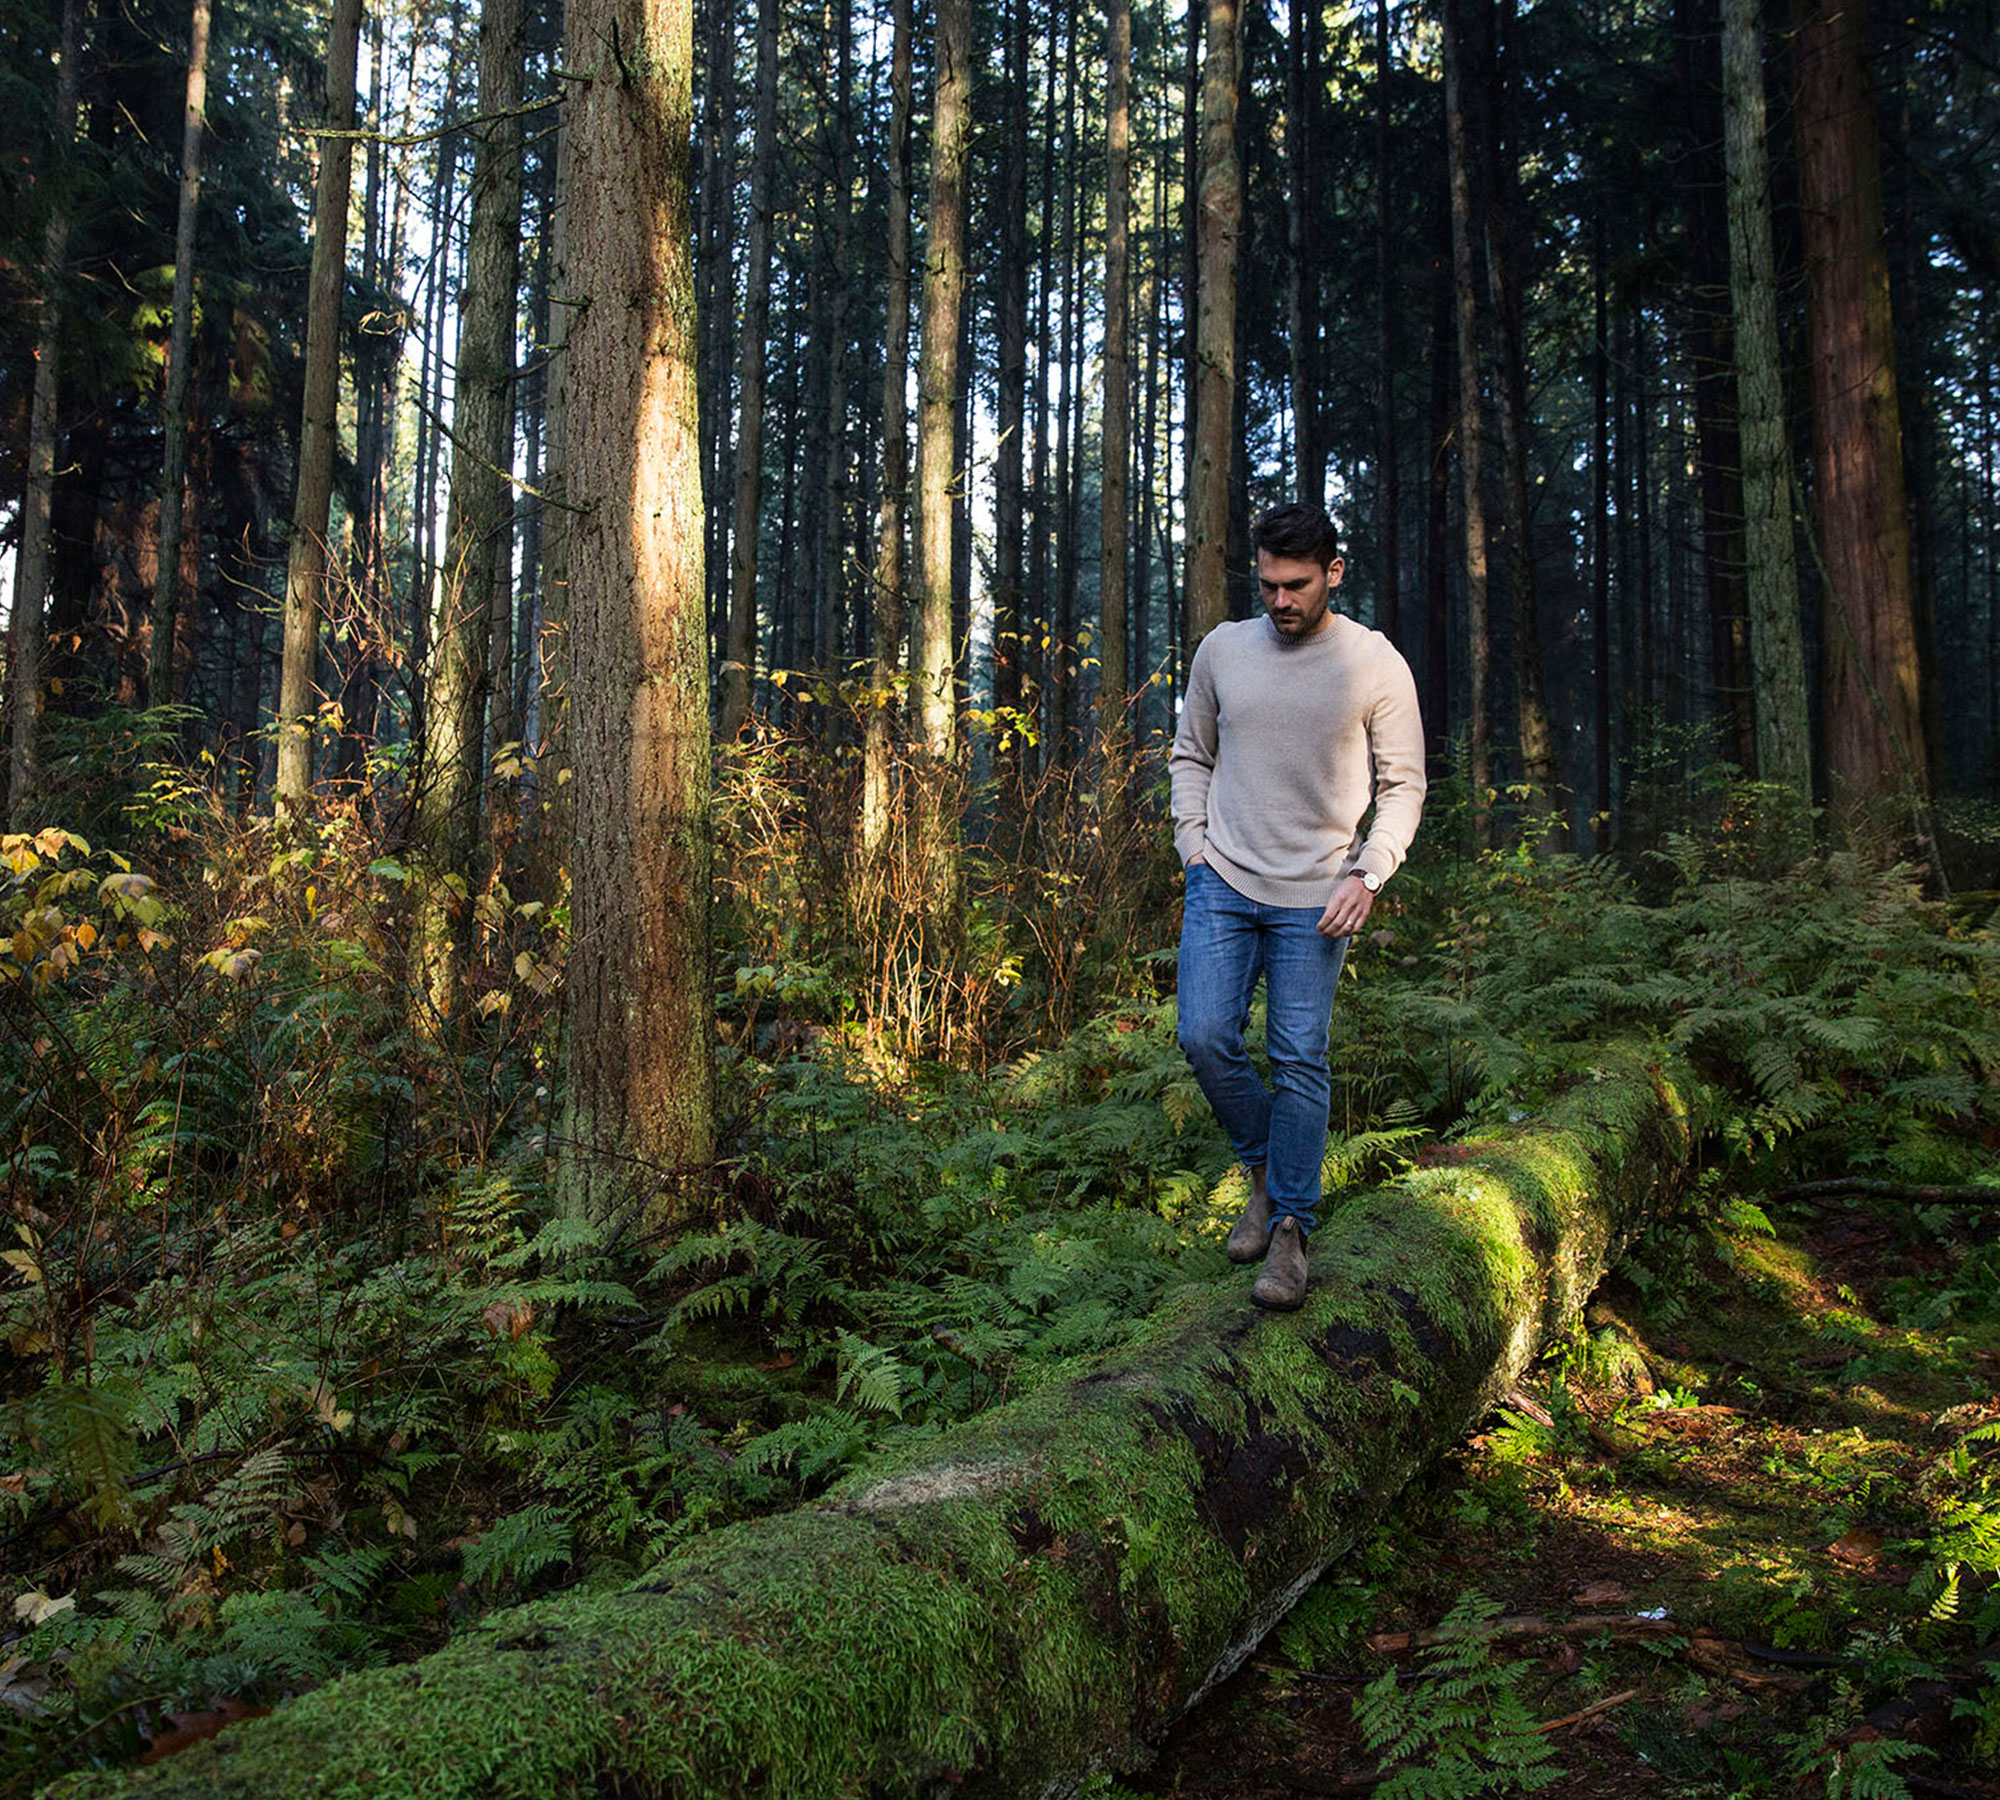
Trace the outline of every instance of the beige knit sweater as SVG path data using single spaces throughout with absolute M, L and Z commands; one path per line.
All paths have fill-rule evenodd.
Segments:
M 1339 879 L 1359 866 L 1387 880 L 1404 861 L 1418 826 L 1426 787 L 1424 744 L 1414 680 L 1405 661 L 1386 636 L 1333 612 L 1310 639 L 1288 642 L 1265 617 L 1221 624 L 1196 649 L 1170 761 L 1171 805 L 1177 849 L 1184 864 L 1200 853 L 1235 890 L 1266 905 L 1323 907 Z M 1376 813 L 1364 839 L 1360 827 L 1372 797 Z

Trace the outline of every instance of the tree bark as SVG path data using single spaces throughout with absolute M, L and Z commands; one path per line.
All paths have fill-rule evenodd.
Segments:
M 710 751 L 688 164 L 692 122 L 692 24 L 689 0 L 570 0 L 564 68 L 590 77 L 568 85 L 567 260 L 578 304 L 568 330 L 568 498 L 575 507 L 569 534 L 568 661 L 574 784 L 587 801 L 575 807 L 558 1194 L 563 1211 L 613 1225 L 638 1219 L 655 1232 L 672 1225 L 712 1160 L 714 1137 L 713 985 L 710 964 Z
M 996 403 L 998 437 L 994 478 L 995 550 L 993 672 L 994 706 L 1004 714 L 1019 709 L 1023 698 L 1025 533 L 1025 485 L 1029 247 L 1027 217 L 1031 40 L 1029 0 L 1012 0 L 1008 20 L 1005 96 L 1006 148 L 1002 173 Z M 1003 768 L 1013 768 L 1020 735 L 1010 722 L 1002 722 L 997 753 Z
M 427 731 L 414 799 L 419 864 L 412 991 L 420 1025 L 431 1030 L 453 1016 L 480 835 L 480 794 L 496 587 L 512 556 L 503 556 L 503 536 L 511 534 L 514 419 L 513 393 L 523 182 L 521 104 L 526 18 L 522 0 L 483 0 L 479 30 L 478 113 L 489 120 L 475 136 L 467 278 L 461 304 L 445 556 L 433 643 L 435 672 L 426 683 Z
M 966 279 L 965 247 L 972 66 L 970 0 L 937 0 L 931 182 L 921 310 L 911 650 L 911 681 L 918 738 L 933 763 L 949 764 L 955 751 L 954 646 L 952 641 L 953 485 L 957 461 L 958 377 Z
M 1557 846 L 1567 842 L 1566 805 L 1561 799 L 1562 775 L 1546 694 L 1539 616 L 1539 580 L 1533 548 L 1528 487 L 1528 417 L 1525 331 L 1513 275 L 1512 220 L 1516 211 L 1510 130 L 1505 126 L 1514 83 L 1503 74 L 1493 82 L 1487 116 L 1488 177 L 1483 232 L 1497 377 L 1495 386 L 1503 465 L 1501 488 L 1509 592 L 1514 616 L 1514 671 L 1521 775 L 1528 788 L 1527 811 Z M 1497 70 L 1502 67 L 1499 34 L 1484 34 Z M 1511 35 L 1514 14 L 1509 0 L 1503 17 Z
M 281 807 L 303 808 L 311 790 L 319 629 L 327 566 L 327 535 L 339 421 L 340 325 L 353 141 L 348 135 L 323 138 L 314 202 L 298 476 L 287 562 L 277 743 L 276 791 Z M 337 133 L 353 130 L 361 0 L 334 0 L 328 39 L 326 125 Z
M 1444 0 L 1442 35 L 1455 299 L 1458 399 L 1457 432 L 1460 463 L 1468 627 L 1469 751 L 1474 833 L 1482 845 L 1490 841 L 1491 728 L 1487 702 L 1489 680 L 1488 557 L 1483 472 L 1477 286 L 1472 235 L 1472 177 L 1467 110 L 1467 48 L 1462 8 L 1475 0 Z
M 1185 652 L 1190 655 L 1208 631 L 1228 617 L 1227 559 L 1236 360 L 1236 288 L 1243 198 L 1237 140 L 1237 0 L 1206 0 L 1195 255 L 1197 267 L 1196 367 L 1190 403 L 1194 414 L 1189 436 Z
M 1811 737 L 1795 555 L 1791 457 L 1783 391 L 1762 68 L 1755 0 L 1721 0 L 1731 289 L 1741 454 L 1748 619 L 1754 684 L 1752 698 L 1758 777 L 1811 799 Z
M 1812 359 L 1817 497 L 1826 580 L 1822 660 L 1830 801 L 1842 811 L 1900 791 L 1924 796 L 1928 786 L 1883 215 L 1880 159 L 1863 0 L 1799 0 L 1799 105 L 1795 125 Z
M 870 590 L 873 665 L 863 729 L 863 771 L 858 842 L 864 865 L 875 867 L 888 844 L 891 822 L 890 769 L 894 729 L 900 703 L 897 680 L 903 671 L 905 511 L 908 478 L 907 389 L 910 330 L 910 245 L 909 140 L 912 106 L 912 0 L 893 0 L 890 139 L 887 163 L 887 247 L 882 407 L 882 469 Z
M 1232 1274 L 1155 1315 L 1129 1346 L 938 1438 L 880 1456 L 815 1505 L 704 1537 L 621 1592 L 549 1600 L 488 1619 L 477 1633 L 415 1665 L 357 1674 L 141 1774 L 73 1777 L 50 1800 L 322 1797 L 366 1788 L 380 1800 L 527 1800 L 558 1792 L 706 1798 L 740 1793 L 994 1796 L 1073 1791 L 1088 1775 L 1143 1765 L 1161 1729 L 1244 1661 L 1321 1573 L 1386 1513 L 1409 1478 L 1486 1414 L 1544 1346 L 1562 1338 L 1619 1250 L 1678 1192 L 1694 1124 L 1675 1078 L 1608 1046 L 1574 1089 L 1512 1134 L 1451 1145 L 1390 1188 L 1354 1196 L 1314 1234 L 1312 1289 L 1299 1314 L 1259 1315 Z
M 174 649 L 178 614 L 187 457 L 187 398 L 190 376 L 194 298 L 194 258 L 205 103 L 211 0 L 193 0 L 183 119 L 182 164 L 179 188 L 172 312 L 163 418 L 165 440 L 157 573 L 152 611 L 148 704 L 167 705 L 176 698 Z
M 757 648 L 757 597 L 762 479 L 774 174 L 777 152 L 778 0 L 758 0 L 757 77 L 739 383 L 729 625 L 724 659 L 719 735 L 723 744 L 734 742 L 748 719 Z
M 1100 533 L 1100 671 L 1096 702 L 1100 759 L 1100 817 L 1109 822 L 1120 814 L 1129 779 L 1127 713 L 1130 682 L 1128 643 L 1128 505 L 1130 450 L 1129 224 L 1131 185 L 1131 99 L 1132 22 L 1130 0 L 1107 0 L 1108 74 L 1104 364 Z
M 31 399 L 26 490 L 16 564 L 12 607 L 11 718 L 7 819 L 16 831 L 27 828 L 41 785 L 39 734 L 43 700 L 42 656 L 53 547 L 51 527 L 58 425 L 59 368 L 65 310 L 64 289 L 71 222 L 70 153 L 75 140 L 79 93 L 78 66 L 88 0 L 63 0 L 54 135 L 48 166 L 52 178 L 50 210 L 44 229 L 39 324 Z

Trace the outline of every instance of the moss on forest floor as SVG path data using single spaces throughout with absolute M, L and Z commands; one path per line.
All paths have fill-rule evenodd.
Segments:
M 1150 1770 L 1119 1792 L 1193 1800 L 1372 1791 L 1379 1767 L 1354 1719 L 1366 1684 L 1395 1668 L 1403 1694 L 1421 1686 L 1422 1654 L 1380 1640 L 1435 1627 L 1467 1589 L 1550 1628 L 1587 1615 L 1663 1615 L 1658 1622 L 1572 1634 L 1534 1628 L 1496 1639 L 1490 1654 L 1541 1723 L 1630 1696 L 1546 1737 L 1558 1800 L 1651 1795 L 2000 1795 L 2000 1647 L 1990 1635 L 1999 1606 L 1974 1554 L 1956 1596 L 1940 1601 L 1936 1573 L 1973 1539 L 2000 1544 L 2000 1489 L 1994 1443 L 1965 1435 L 2000 1419 L 2000 1309 L 1965 1289 L 2000 1221 L 1837 1206 L 1781 1212 L 1766 1236 L 1753 1209 L 1723 1205 L 1736 1227 L 1660 1226 L 1594 1299 L 1590 1329 L 1539 1368 L 1512 1404 L 1418 1485 L 1364 1552 L 1337 1566 L 1245 1669 L 1178 1726 Z

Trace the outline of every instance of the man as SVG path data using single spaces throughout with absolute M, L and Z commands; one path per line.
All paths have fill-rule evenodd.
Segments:
M 1317 507 L 1296 504 L 1264 513 L 1252 532 L 1265 617 L 1221 624 L 1202 641 L 1193 660 L 1170 764 L 1175 843 L 1187 871 L 1179 968 L 1179 1041 L 1210 1104 L 1251 1176 L 1251 1202 L 1227 1239 L 1232 1261 L 1264 1263 L 1251 1294 L 1258 1305 L 1287 1310 L 1303 1304 L 1307 1282 L 1306 1245 L 1319 1199 L 1330 1099 L 1327 1053 L 1331 1009 L 1349 941 L 1406 855 L 1418 825 L 1426 786 L 1423 735 L 1411 670 L 1387 638 L 1330 609 L 1345 570 L 1333 522 Z M 1244 1026 L 1259 974 L 1266 980 L 1269 1088 L 1244 1050 Z M 1365 839 L 1359 827 L 1372 799 L 1376 812 Z

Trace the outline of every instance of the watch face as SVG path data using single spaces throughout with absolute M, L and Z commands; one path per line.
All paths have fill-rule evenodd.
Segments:
M 1383 885 L 1381 878 L 1370 871 L 1357 870 L 1365 886 L 1371 893 L 1378 893 Z

